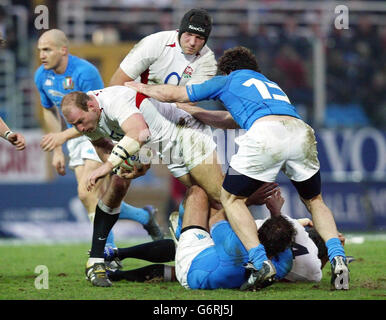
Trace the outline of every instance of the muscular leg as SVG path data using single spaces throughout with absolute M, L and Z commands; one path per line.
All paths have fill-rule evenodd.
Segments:
M 86 209 L 89 215 L 90 221 L 93 221 L 93 216 L 95 213 L 95 208 L 99 198 L 99 189 L 102 184 L 102 180 L 98 181 L 96 188 L 91 192 L 87 192 L 86 185 L 87 179 L 91 172 L 100 166 L 100 163 L 92 160 L 85 160 L 84 165 L 75 167 L 74 172 L 75 170 L 75 174 L 78 184 L 78 196 L 81 201 Z
M 78 194 L 79 198 L 83 204 L 87 211 L 89 219 L 93 225 L 94 221 L 95 209 L 99 200 L 103 193 L 106 189 L 106 185 L 109 185 L 110 181 L 110 177 L 107 177 L 98 181 L 96 186 L 91 192 L 87 191 L 86 186 L 87 179 L 91 173 L 93 171 L 98 168 L 102 164 L 96 161 L 85 159 L 84 161 L 84 165 L 75 167 L 75 173 L 78 183 Z M 115 247 L 114 236 L 112 232 L 110 232 L 107 238 L 106 244 L 109 246 Z
M 121 202 L 127 191 L 130 184 L 130 180 L 123 179 L 115 175 L 112 175 L 110 185 L 96 207 L 94 223 L 93 238 L 90 256 L 90 258 L 97 258 L 103 260 L 104 254 L 104 248 L 107 236 L 118 219 L 119 215 Z M 91 259 L 90 262 L 94 262 L 96 261 Z
M 184 204 L 185 211 L 183 219 L 182 229 L 189 226 L 200 226 L 209 231 L 208 222 L 209 209 L 208 198 L 204 190 L 197 186 L 193 185 L 188 189 L 185 201 L 185 206 Z
M 333 215 L 329 208 L 327 207 L 322 198 L 321 193 L 311 199 L 302 199 L 303 202 L 312 216 L 312 220 L 315 228 L 318 232 L 324 241 L 328 241 L 329 239 L 338 237 L 338 233 Z
M 331 284 L 334 289 L 349 289 L 349 271 L 347 265 L 345 253 L 344 249 L 340 241 L 334 218 L 332 213 L 329 208 L 325 205 L 321 195 L 321 187 L 320 170 L 316 174 L 307 180 L 300 182 L 291 181 L 296 188 L 303 202 L 311 214 L 315 228 L 326 243 L 328 254 L 332 269 L 332 273 Z
M 90 192 L 87 191 L 86 186 L 87 179 L 92 172 L 102 164 L 92 160 L 84 160 L 85 164 L 82 166 L 76 166 L 75 171 L 78 183 L 78 196 L 87 210 L 90 221 L 93 223 L 95 212 L 95 208 L 99 200 L 108 188 L 110 184 L 111 177 L 108 176 L 98 181 L 96 187 Z M 130 205 L 122 201 L 119 218 L 131 220 L 141 223 L 152 238 L 158 240 L 163 238 L 163 234 L 159 228 L 154 215 L 158 210 L 149 205 L 148 205 L 143 208 L 138 208 Z M 115 247 L 113 233 L 110 233 L 108 239 L 107 244 L 110 246 Z
M 206 164 L 204 160 L 204 162 L 196 166 L 190 171 L 190 175 L 195 183 L 205 190 L 210 199 L 215 201 L 220 202 L 221 185 L 222 185 L 224 177 L 221 166 L 218 161 L 217 153 L 214 151 L 207 159 L 213 159 L 212 164 Z
M 226 215 L 230 224 L 244 246 L 248 251 L 253 248 L 260 244 L 258 237 L 257 228 L 253 217 L 246 205 L 245 202 L 246 197 L 233 195 L 223 188 L 221 190 L 221 202 L 225 210 Z

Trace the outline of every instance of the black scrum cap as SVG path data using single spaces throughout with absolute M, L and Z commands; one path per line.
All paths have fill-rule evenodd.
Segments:
M 182 19 L 179 30 L 179 34 L 178 39 L 180 40 L 181 35 L 185 32 L 188 32 L 201 35 L 201 36 L 205 37 L 205 43 L 206 43 L 210 34 L 212 26 L 212 20 L 209 14 L 206 10 L 202 9 L 192 9 L 186 13 Z

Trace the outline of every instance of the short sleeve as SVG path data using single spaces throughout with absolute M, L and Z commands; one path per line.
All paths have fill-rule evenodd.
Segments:
M 43 83 L 44 79 L 42 71 L 43 68 L 41 67 L 37 69 L 36 73 L 35 71 L 34 81 L 36 86 L 39 92 L 41 105 L 45 108 L 50 108 L 54 105 L 53 103 L 46 94 L 44 90 L 43 89 Z
M 121 63 L 120 67 L 130 78 L 135 79 L 140 76 L 143 72 L 149 68 L 159 56 L 159 50 L 156 49 L 160 47 L 160 45 L 157 34 L 153 34 L 144 38 L 134 46 Z
M 188 96 L 190 101 L 193 102 L 210 99 L 218 99 L 222 92 L 227 82 L 227 76 L 216 76 L 211 79 L 204 82 L 200 84 L 194 84 L 186 86 Z

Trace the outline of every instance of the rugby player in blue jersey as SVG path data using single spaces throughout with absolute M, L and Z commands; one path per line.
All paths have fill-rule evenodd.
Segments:
M 317 155 L 316 142 L 313 129 L 301 120 L 290 100 L 277 84 L 266 78 L 261 72 L 255 57 L 247 48 L 238 47 L 226 50 L 218 62 L 218 70 L 221 74 L 201 84 L 196 84 L 180 87 L 169 85 L 148 85 L 131 82 L 125 84 L 148 96 L 164 102 L 194 102 L 207 99 L 218 99 L 223 102 L 228 111 L 207 111 L 195 106 L 181 107 L 205 123 L 213 126 L 233 128 L 240 127 L 248 131 L 236 140 L 239 146 L 238 152 L 233 156 L 221 190 L 221 202 L 231 225 L 248 252 L 250 262 L 247 267 L 251 272 L 250 278 L 241 286 L 246 289 L 252 288 L 276 275 L 275 267 L 268 258 L 264 246 L 260 244 L 252 216 L 245 204 L 245 199 L 261 186 L 265 182 L 274 182 L 280 169 L 288 176 L 300 195 L 301 199 L 311 214 L 315 228 L 326 243 L 332 271 L 331 285 L 335 290 L 349 289 L 349 272 L 343 247 L 338 237 L 338 233 L 332 212 L 325 204 L 321 195 L 320 167 Z
M 61 132 L 62 128 L 62 120 L 60 106 L 62 99 L 68 92 L 81 91 L 85 92 L 103 88 L 103 81 L 96 67 L 84 59 L 69 54 L 69 42 L 63 31 L 57 29 L 53 29 L 43 33 L 39 39 L 38 44 L 39 56 L 42 64 L 35 73 L 35 83 L 39 91 L 41 104 L 43 108 L 43 118 L 45 129 L 50 133 L 43 137 L 41 145 L 44 151 L 53 151 L 53 157 L 52 164 L 60 175 L 65 175 L 65 158 L 62 149 L 62 144 L 66 141 L 62 136 L 65 131 Z M 98 201 L 98 194 L 102 190 L 97 188 L 92 192 L 87 192 L 85 184 L 87 178 L 93 170 L 99 167 L 102 163 L 90 141 L 85 137 L 77 133 L 76 138 L 68 140 L 67 145 L 69 152 L 69 167 L 74 170 L 78 185 L 78 195 L 88 213 L 89 218 L 93 222 Z M 162 239 L 163 235 L 159 228 L 154 216 L 157 210 L 153 207 L 148 205 L 143 208 L 137 208 L 122 202 L 120 219 L 130 219 L 141 223 L 154 240 Z M 107 241 L 108 245 L 114 246 L 114 234 L 110 233 Z M 73 127 L 66 123 L 67 128 Z

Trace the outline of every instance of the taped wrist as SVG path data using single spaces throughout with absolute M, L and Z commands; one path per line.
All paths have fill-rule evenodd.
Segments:
M 111 162 L 114 168 L 118 166 L 125 160 L 130 156 L 140 150 L 140 145 L 138 141 L 127 136 L 124 136 L 112 150 L 110 155 L 107 161 Z
M 13 133 L 11 130 L 8 130 L 4 133 L 3 138 L 7 140 L 8 140 L 8 136 Z

